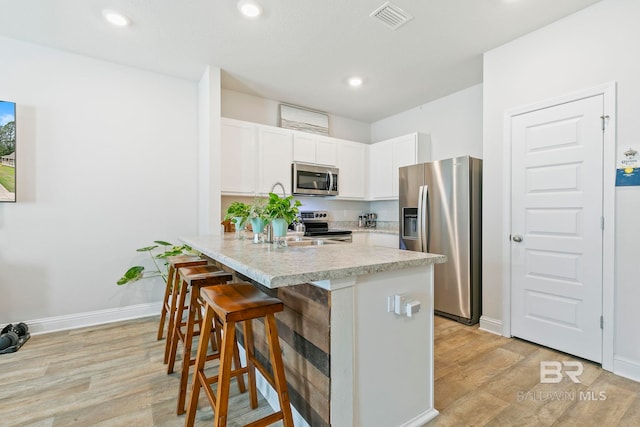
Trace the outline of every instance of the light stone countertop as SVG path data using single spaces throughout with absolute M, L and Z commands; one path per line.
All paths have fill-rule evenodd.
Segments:
M 399 234 L 398 230 L 379 229 L 375 228 L 356 228 L 354 229 L 349 229 L 354 233 L 364 233 L 377 234 L 381 234 L 398 235 Z
M 181 237 L 182 241 L 201 253 L 270 288 L 274 288 L 322 280 L 339 279 L 361 275 L 388 271 L 392 271 L 446 262 L 446 256 L 403 250 L 338 243 L 315 246 L 289 246 L 285 248 L 276 248 L 268 243 L 254 244 L 250 239 L 236 240 L 231 232 L 223 236 L 207 236 Z

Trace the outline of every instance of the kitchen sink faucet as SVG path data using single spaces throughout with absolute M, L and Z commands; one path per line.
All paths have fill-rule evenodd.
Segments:
M 280 182 L 276 182 L 272 187 L 270 192 L 272 192 L 273 193 L 276 187 L 279 186 L 282 190 L 283 198 L 286 198 L 286 191 L 284 185 Z
M 268 243 L 273 243 L 273 232 L 271 223 L 268 223 L 265 227 L 265 241 Z M 284 185 L 280 182 L 276 182 L 272 187 L 270 191 L 270 194 L 274 192 L 275 188 L 279 186 L 282 190 L 283 198 L 286 198 L 286 191 Z

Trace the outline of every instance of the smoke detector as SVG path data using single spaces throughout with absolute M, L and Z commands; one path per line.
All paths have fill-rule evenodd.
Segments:
M 392 30 L 396 30 L 414 18 L 412 16 L 399 7 L 389 2 L 386 2 L 369 15 L 376 19 Z

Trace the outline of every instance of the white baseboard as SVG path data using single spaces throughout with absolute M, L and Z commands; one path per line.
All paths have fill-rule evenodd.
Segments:
M 490 318 L 485 316 L 481 316 L 479 329 L 488 332 L 498 335 L 503 336 L 502 327 L 502 321 L 497 319 Z
M 35 335 L 96 325 L 157 315 L 159 315 L 162 307 L 162 302 L 155 302 L 153 303 L 141 304 L 123 307 L 80 313 L 37 319 L 23 322 L 28 326 L 30 334 Z
M 614 355 L 613 373 L 620 376 L 636 381 L 640 382 L 640 363 L 637 361 L 635 361 L 620 357 L 615 357 Z
M 437 417 L 440 413 L 435 409 L 429 409 L 408 421 L 400 425 L 400 427 L 421 427 L 431 420 Z

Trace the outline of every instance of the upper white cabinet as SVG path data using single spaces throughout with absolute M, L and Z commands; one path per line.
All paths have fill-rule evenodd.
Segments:
M 398 168 L 405 166 L 430 161 L 430 136 L 418 133 L 413 133 L 370 145 L 369 153 L 369 185 L 368 192 L 370 200 L 393 199 L 398 199 Z
M 337 164 L 339 171 L 339 193 L 338 198 L 343 199 L 364 199 L 366 196 L 366 187 L 365 183 L 366 171 L 367 145 L 360 143 L 343 140 L 339 140 L 337 146 Z
M 257 125 L 250 123 L 231 119 L 221 118 L 221 191 L 224 193 L 253 195 L 256 191 L 256 180 L 257 176 L 256 172 L 257 160 L 256 152 L 257 140 Z
M 291 194 L 291 181 L 292 145 L 292 131 L 276 127 L 258 125 L 258 192 L 262 194 L 267 194 L 275 183 L 279 182 L 283 184 L 287 194 Z
M 391 141 L 383 141 L 369 146 L 369 176 L 368 187 L 369 199 L 374 199 L 391 198 L 393 190 L 392 167 L 392 157 L 393 149 Z
M 284 185 L 287 194 L 291 194 L 291 163 L 295 161 L 339 167 L 339 199 L 379 200 L 398 199 L 398 169 L 403 166 L 430 161 L 430 140 L 429 135 L 414 133 L 373 144 L 366 144 L 226 118 L 221 118 L 221 190 L 223 194 L 250 195 L 258 194 L 266 195 L 277 181 Z
M 308 133 L 293 131 L 293 161 L 333 166 L 337 165 L 337 143 L 335 139 L 318 135 Z

